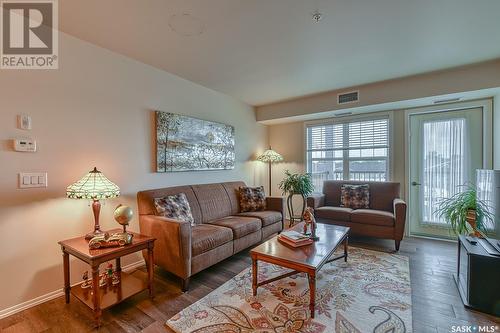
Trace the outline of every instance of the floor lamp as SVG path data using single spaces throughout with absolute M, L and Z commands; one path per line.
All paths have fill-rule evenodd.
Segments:
M 257 160 L 263 162 L 268 163 L 269 171 L 269 196 L 273 195 L 272 194 L 271 181 L 272 174 L 271 176 L 272 170 L 272 164 L 275 163 L 283 161 L 283 157 L 280 154 L 273 150 L 272 150 L 270 146 L 268 150 L 267 150 L 261 155 L 257 157 Z

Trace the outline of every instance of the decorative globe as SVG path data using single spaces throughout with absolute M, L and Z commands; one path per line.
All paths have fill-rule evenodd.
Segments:
M 114 212 L 114 218 L 119 224 L 124 225 L 128 225 L 131 220 L 132 220 L 133 216 L 133 211 L 129 206 L 121 205 L 122 204 L 118 205 Z

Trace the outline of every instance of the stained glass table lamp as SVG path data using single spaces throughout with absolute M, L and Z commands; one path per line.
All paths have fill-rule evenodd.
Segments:
M 104 233 L 100 230 L 99 219 L 101 205 L 100 200 L 118 197 L 120 195 L 120 191 L 119 187 L 104 176 L 101 172 L 95 168 L 81 179 L 68 187 L 66 193 L 68 198 L 75 199 L 83 199 L 92 200 L 92 208 L 94 216 L 94 231 L 89 233 L 84 237 L 88 240 L 95 236 Z

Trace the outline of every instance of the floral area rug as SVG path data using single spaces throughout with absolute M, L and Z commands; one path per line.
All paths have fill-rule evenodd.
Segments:
M 290 333 L 294 332 L 315 333 L 325 332 L 346 333 L 372 332 L 377 333 L 388 332 L 395 333 L 412 332 L 412 316 L 411 293 L 408 257 L 350 247 L 349 251 L 348 264 L 341 260 L 326 264 L 317 274 L 316 291 L 316 314 L 314 319 L 310 319 L 308 282 L 305 274 L 299 274 L 259 287 L 256 298 L 252 295 L 251 280 L 251 268 L 246 269 L 229 281 L 202 299 L 182 311 L 167 321 L 167 325 L 176 332 L 224 333 L 266 332 Z M 259 261 L 259 282 L 285 273 L 289 270 Z

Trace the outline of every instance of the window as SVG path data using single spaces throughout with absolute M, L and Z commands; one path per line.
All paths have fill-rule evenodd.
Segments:
M 311 125 L 307 126 L 306 136 L 307 164 L 307 172 L 312 174 L 316 191 L 322 191 L 323 180 L 339 180 L 384 181 L 388 180 L 389 162 L 389 118 L 382 118 L 339 123 L 331 122 Z

